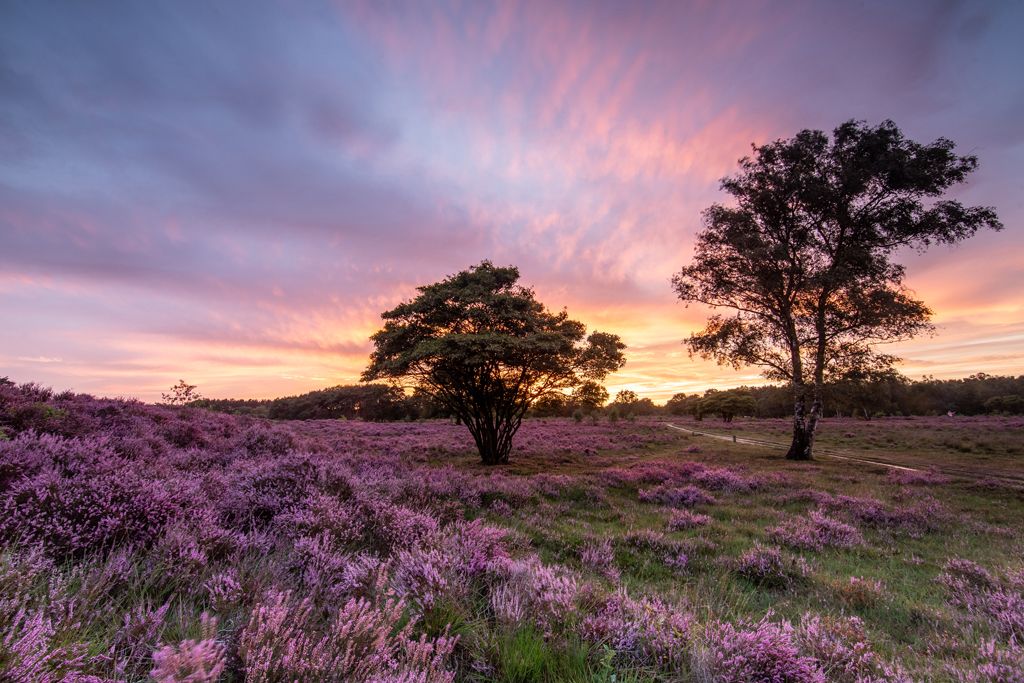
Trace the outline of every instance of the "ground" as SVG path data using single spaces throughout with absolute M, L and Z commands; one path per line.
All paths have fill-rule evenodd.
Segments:
M 787 462 L 778 450 L 680 433 L 660 419 L 620 421 L 527 420 L 508 466 L 480 466 L 464 428 L 443 421 L 381 424 L 329 421 L 270 423 L 207 413 L 78 398 L 50 399 L 43 421 L 0 442 L 3 562 L 0 566 L 0 620 L 7 631 L 0 656 L 16 680 L 182 680 L 549 681 L 938 680 L 1019 681 L 1024 633 L 1024 495 L 1019 485 L 1024 427 L 1022 418 L 928 418 L 824 421 L 819 444 L 826 450 L 909 464 L 913 471 L 822 457 L 811 463 Z M 733 425 L 674 417 L 675 424 L 712 433 L 784 442 L 787 422 L 738 420 Z

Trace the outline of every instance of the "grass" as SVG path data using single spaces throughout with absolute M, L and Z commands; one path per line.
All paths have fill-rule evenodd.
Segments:
M 561 496 L 515 512 L 510 518 L 488 515 L 490 522 L 507 525 L 526 535 L 545 561 L 563 563 L 587 571 L 577 560 L 578 550 L 586 538 L 612 538 L 622 583 L 632 592 L 655 594 L 690 606 L 700 616 L 730 619 L 758 619 L 770 610 L 778 617 L 797 621 L 805 611 L 862 617 L 873 640 L 913 670 L 930 672 L 929 644 L 958 639 L 960 624 L 936 578 L 949 558 L 965 557 L 990 567 L 1020 567 L 1024 548 L 1020 531 L 1024 526 L 1024 495 L 1011 487 L 982 488 L 967 478 L 929 486 L 901 487 L 890 481 L 887 469 L 828 459 L 805 463 L 789 463 L 780 454 L 755 447 L 680 435 L 674 442 L 642 452 L 605 453 L 590 459 L 522 459 L 512 467 L 519 472 L 545 471 L 596 480 L 604 469 L 649 461 L 691 460 L 718 466 L 740 467 L 751 475 L 781 473 L 789 479 L 786 487 L 740 493 L 716 493 L 717 504 L 698 508 L 713 518 L 708 526 L 668 533 L 666 508 L 637 501 L 635 486 L 605 487 L 597 497 Z M 906 489 L 940 499 L 950 513 L 937 530 L 917 536 L 865 528 L 865 547 L 793 553 L 808 560 L 813 570 L 806 581 L 783 588 L 765 588 L 738 576 L 730 567 L 733 560 L 756 543 L 771 544 L 767 530 L 787 516 L 800 516 L 814 505 L 797 501 L 779 502 L 788 493 L 809 490 L 877 499 L 896 508 L 905 503 Z M 954 438 L 987 450 L 985 457 L 971 456 L 971 466 L 993 462 L 1001 472 L 1024 473 L 1021 431 L 1014 420 L 985 420 L 990 429 L 981 437 L 961 427 L 933 432 L 934 419 L 915 420 L 878 420 L 870 422 L 825 421 L 820 444 L 852 450 L 881 451 L 917 466 L 963 464 L 965 459 Z M 640 529 L 665 533 L 665 542 L 696 549 L 684 574 L 668 569 L 659 551 L 631 546 L 625 538 Z M 864 604 L 843 594 L 851 576 L 881 582 L 885 595 Z M 775 420 L 737 422 L 730 431 L 760 438 L 784 439 L 783 427 Z M 695 428 L 715 427 L 726 434 L 721 425 L 705 422 Z M 686 452 L 693 444 L 700 446 L 700 453 Z M 856 437 L 846 436 L 854 427 L 859 430 Z M 468 457 L 460 466 L 473 466 Z

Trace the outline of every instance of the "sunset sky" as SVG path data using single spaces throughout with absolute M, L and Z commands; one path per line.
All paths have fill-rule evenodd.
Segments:
M 677 302 L 668 280 L 690 258 L 702 208 L 726 198 L 717 183 L 756 144 L 855 118 L 875 123 L 890 117 L 912 138 L 926 143 L 943 135 L 980 159 L 980 169 L 954 194 L 966 203 L 995 206 L 1006 228 L 955 247 L 905 255 L 909 284 L 934 310 L 938 334 L 898 346 L 907 376 L 1024 373 L 1024 5 L 1020 2 L 711 2 L 439 3 L 4 2 L 0 7 L 0 375 L 65 389 L 154 400 L 180 377 L 214 397 L 274 397 L 358 380 L 381 313 L 427 284 L 485 259 L 516 265 L 542 301 L 604 331 L 619 333 L 629 347 L 627 366 L 606 383 L 612 392 L 626 387 L 660 401 L 675 393 L 761 382 L 756 368 L 738 371 L 689 358 L 681 340 L 701 325 L 707 311 Z

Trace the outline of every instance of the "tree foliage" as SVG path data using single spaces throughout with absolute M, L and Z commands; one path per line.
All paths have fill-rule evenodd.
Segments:
M 616 335 L 596 332 L 587 335 L 585 325 L 569 318 L 566 312 L 551 313 L 536 298 L 532 290 L 519 284 L 519 271 L 514 267 L 497 267 L 488 260 L 436 283 L 418 288 L 418 296 L 382 314 L 385 327 L 372 336 L 374 350 L 362 380 L 388 380 L 416 387 L 450 409 L 470 430 L 485 465 L 507 462 L 513 437 L 529 407 L 543 397 L 575 388 L 585 381 L 598 381 L 624 364 L 624 345 Z
M 822 411 L 822 389 L 828 381 L 859 373 L 876 372 L 890 367 L 897 358 L 878 351 L 875 344 L 904 340 L 929 329 L 929 309 L 903 286 L 904 267 L 892 260 L 898 250 L 959 242 L 985 227 L 1002 228 L 992 208 L 966 207 L 956 200 L 941 198 L 948 188 L 964 181 L 977 165 L 976 156 L 956 156 L 953 143 L 945 138 L 926 145 L 908 140 L 890 120 L 874 127 L 851 120 L 829 134 L 805 129 L 793 138 L 753 147 L 753 156 L 740 160 L 740 174 L 722 180 L 722 188 L 734 198 L 733 206 L 716 204 L 704 211 L 704 227 L 698 236 L 693 261 L 673 278 L 673 287 L 682 301 L 730 311 L 710 316 L 705 329 L 692 335 L 687 342 L 692 352 L 727 364 L 760 366 L 769 378 L 789 382 L 794 392 L 794 439 L 788 458 L 810 459 L 815 428 Z
M 570 398 L 570 405 L 573 409 L 577 409 L 589 413 L 600 409 L 606 404 L 609 398 L 609 393 L 601 384 L 595 381 L 589 380 L 583 382 L 574 389 Z
M 170 405 L 186 405 L 203 398 L 197 390 L 197 385 L 188 384 L 185 380 L 179 379 L 178 383 L 172 386 L 169 391 L 161 394 L 162 401 Z

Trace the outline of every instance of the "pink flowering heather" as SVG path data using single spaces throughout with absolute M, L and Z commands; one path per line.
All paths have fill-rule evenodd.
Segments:
M 501 582 L 493 591 L 491 603 L 498 621 L 515 626 L 525 620 L 537 626 L 542 631 L 549 634 L 564 620 L 566 614 L 573 610 L 579 591 L 579 581 L 576 575 L 565 569 L 541 564 L 537 559 L 507 561 L 499 571 Z
M 614 651 L 616 658 L 625 663 L 658 667 L 669 672 L 685 670 L 688 659 L 690 640 L 694 625 L 693 617 L 656 599 L 633 599 L 621 591 L 608 597 L 598 611 L 585 618 L 580 628 L 584 637 L 593 642 L 608 646 Z
M 704 641 L 695 662 L 695 667 L 706 679 L 722 683 L 749 683 L 753 681 L 762 681 L 776 683 L 824 683 L 827 679 L 819 664 L 813 657 L 801 653 L 794 627 L 786 622 L 778 623 L 770 622 L 767 616 L 759 622 L 742 625 L 738 628 L 729 623 L 715 622 L 706 627 Z
M 863 545 L 864 541 L 863 537 L 857 528 L 828 516 L 819 510 L 812 510 L 807 517 L 792 518 L 781 525 L 769 530 L 770 537 L 776 541 L 794 548 L 815 550 L 819 550 L 827 547 L 846 548 Z
M 239 603 L 242 596 L 242 587 L 239 580 L 237 570 L 229 568 L 210 577 L 203 586 L 207 593 L 210 601 L 217 612 L 226 612 Z
M 1024 683 L 1024 646 L 1013 641 L 1007 646 L 1003 646 L 993 640 L 986 640 L 981 643 L 978 649 L 977 662 L 968 668 L 960 668 L 950 667 L 950 672 L 958 683 Z
M 202 640 L 184 640 L 175 645 L 166 645 L 158 649 L 153 655 L 154 666 L 149 675 L 158 683 L 216 683 L 225 668 L 225 647 L 216 641 L 217 620 L 205 614 L 201 617 L 202 625 Z
M 735 571 L 740 575 L 758 584 L 777 587 L 787 586 L 808 576 L 810 570 L 807 564 L 802 558 L 789 556 L 785 554 L 777 548 L 757 545 L 741 555 L 735 564 Z
M 689 558 L 685 552 L 681 551 L 671 551 L 664 557 L 664 564 L 675 572 L 681 574 L 685 574 L 689 567 Z
M 1012 581 L 1001 581 L 982 567 L 971 561 L 963 559 L 953 559 L 948 562 L 938 580 L 947 588 L 950 602 L 965 611 L 969 617 L 989 625 L 998 633 L 1007 638 L 1024 641 L 1024 591 Z
M 35 683 L 39 681 L 54 681 L 72 677 L 85 661 L 84 653 L 75 651 L 82 648 L 56 646 L 52 641 L 55 630 L 51 621 L 42 612 L 30 612 L 21 607 L 5 624 L 5 632 L 0 639 L 0 671 L 4 676 L 3 680 L 8 680 L 14 683 Z
M 124 615 L 123 624 L 110 647 L 109 656 L 113 663 L 114 669 L 119 676 L 128 677 L 143 675 L 148 669 L 149 658 L 159 641 L 169 607 L 169 602 L 157 608 L 150 608 L 144 605 L 137 607 Z
M 610 539 L 605 539 L 589 542 L 583 546 L 580 552 L 580 561 L 584 568 L 593 572 L 614 580 L 620 575 L 615 565 L 614 550 Z
M 869 641 L 863 622 L 858 617 L 832 618 L 806 614 L 802 619 L 796 631 L 796 637 L 802 651 L 815 659 L 829 681 L 836 683 L 865 683 L 897 680 L 899 674 L 883 660 Z
M 668 523 L 669 530 L 676 531 L 685 530 L 704 526 L 710 523 L 711 519 L 709 515 L 694 512 L 684 509 L 682 510 L 673 510 Z
M 262 682 L 285 680 L 324 680 L 367 681 L 377 677 L 436 673 L 440 680 L 452 680 L 446 661 L 455 645 L 455 639 L 443 636 L 432 641 L 410 636 L 414 621 L 404 619 L 405 607 L 403 601 L 387 600 L 375 605 L 364 599 L 352 599 L 345 603 L 325 626 L 319 626 L 313 605 L 309 600 L 294 601 L 289 593 L 271 593 L 253 610 L 240 638 L 239 653 L 247 681 Z
M 638 499 L 644 502 L 658 503 L 675 507 L 691 508 L 697 505 L 711 504 L 715 503 L 715 498 L 703 490 L 693 485 L 687 485 L 679 487 L 663 486 L 664 485 L 638 491 Z
M 737 492 L 746 492 L 753 488 L 752 482 L 742 475 L 732 470 L 718 467 L 710 467 L 694 472 L 692 479 L 702 487 L 712 491 Z

